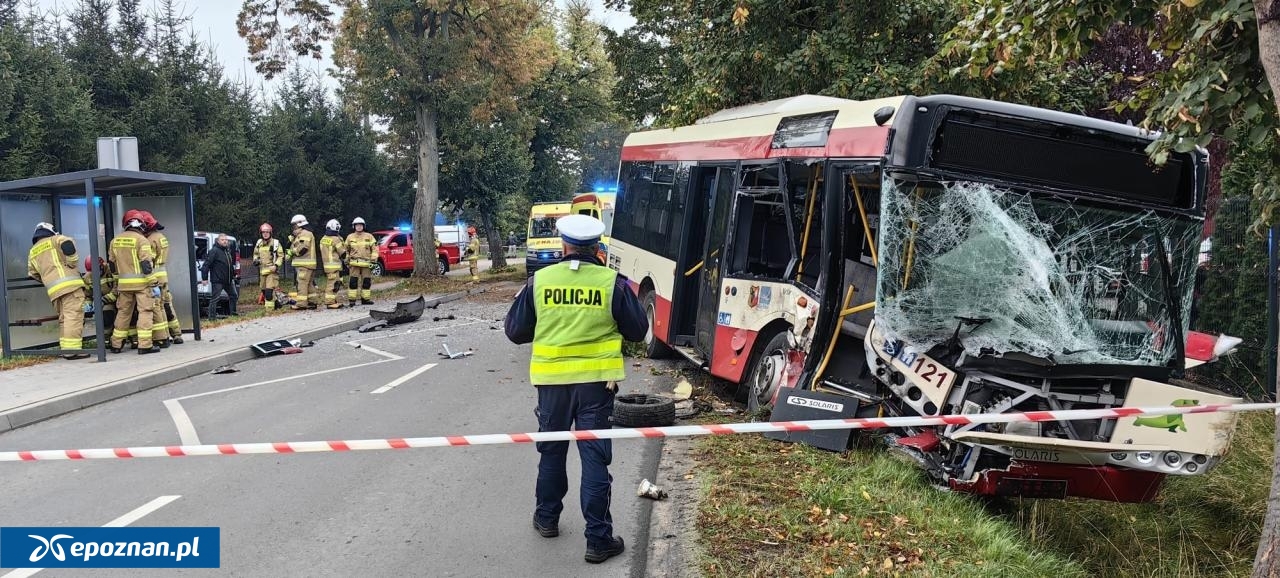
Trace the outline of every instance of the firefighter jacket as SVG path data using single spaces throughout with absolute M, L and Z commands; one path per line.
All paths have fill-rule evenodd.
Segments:
M 109 254 L 111 263 L 117 273 L 117 291 L 122 292 L 140 292 L 157 285 L 158 281 L 154 273 L 155 256 L 150 241 L 140 233 L 131 229 L 124 232 L 112 240 Z
M 343 268 L 342 261 L 346 253 L 346 249 L 341 236 L 335 232 L 326 232 L 320 242 L 320 253 L 323 269 L 326 273 L 330 273 L 339 271 Z
M 481 249 L 481 245 L 478 237 L 472 235 L 472 237 L 468 244 L 467 253 L 467 259 L 470 261 L 477 261 L 479 258 L 479 254 Z
M 254 247 L 254 264 L 259 266 L 259 271 L 261 275 L 265 275 L 278 273 L 283 264 L 284 255 L 284 251 L 278 240 L 274 238 L 264 240 L 259 238 Z
M 376 260 L 376 246 L 377 242 L 374 236 L 367 232 L 355 232 L 347 236 L 345 243 L 347 252 L 348 264 L 352 267 L 370 268 Z
M 46 236 L 34 238 L 34 243 L 29 253 L 28 264 L 28 275 L 44 284 L 47 294 L 51 301 L 73 292 L 82 290 L 83 282 L 78 272 L 79 261 L 74 241 L 69 237 L 59 234 L 47 234 Z
M 154 269 L 154 274 L 158 282 L 162 285 L 167 285 L 168 281 L 166 266 L 167 260 L 169 253 L 169 242 L 166 236 L 161 232 L 157 230 L 147 234 L 147 238 L 152 244 L 152 249 L 155 256 Z
M 117 294 L 115 277 L 110 274 L 110 272 L 100 271 L 100 290 L 102 295 L 103 311 L 116 309 Z M 91 303 L 93 298 L 92 279 L 92 272 L 87 272 L 83 274 L 84 289 L 86 301 Z
M 292 265 L 296 268 L 302 268 L 314 270 L 317 266 L 316 245 L 314 235 L 312 232 L 304 227 L 299 229 L 298 233 L 294 235 L 291 243 L 290 250 L 292 254 Z

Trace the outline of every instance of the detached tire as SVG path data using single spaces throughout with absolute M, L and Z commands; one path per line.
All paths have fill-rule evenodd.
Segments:
M 674 401 L 665 397 L 646 394 L 623 394 L 615 397 L 613 417 L 613 424 L 628 427 L 655 427 L 673 425 L 675 418 L 675 412 Z

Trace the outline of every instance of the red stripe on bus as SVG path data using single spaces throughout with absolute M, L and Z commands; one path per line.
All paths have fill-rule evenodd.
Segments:
M 746 160 L 776 158 L 832 158 L 855 157 L 882 157 L 886 149 L 889 127 L 866 126 L 832 129 L 825 147 L 786 148 L 772 149 L 773 134 L 708 140 L 625 146 L 621 154 L 621 161 L 694 161 L 717 160 Z

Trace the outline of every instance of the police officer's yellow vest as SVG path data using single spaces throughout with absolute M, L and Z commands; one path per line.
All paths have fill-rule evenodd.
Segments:
M 153 274 L 159 283 L 163 285 L 168 283 L 167 271 L 165 267 L 169 253 L 169 243 L 166 236 L 162 233 L 158 231 L 154 231 L 147 235 L 147 239 L 152 243 L 153 252 L 155 253 L 154 269 Z
M 72 239 L 63 235 L 54 235 L 40 240 L 29 250 L 28 270 L 37 272 L 41 281 L 45 286 L 48 297 L 52 300 L 82 289 L 83 282 L 74 264 L 78 262 L 78 254 L 64 255 L 61 247 L 62 243 Z
M 356 232 L 349 234 L 345 241 L 348 254 L 349 265 L 352 267 L 372 267 L 374 259 L 374 248 L 376 244 L 376 240 L 374 236 L 367 232 Z
M 292 265 L 296 268 L 316 269 L 316 248 L 313 232 L 303 229 L 301 229 L 293 240 L 291 248 L 292 252 Z
M 531 383 L 535 385 L 558 385 L 621 380 L 625 379 L 622 338 L 612 313 L 612 302 L 617 272 L 605 267 L 580 262 L 577 270 L 571 269 L 571 262 L 565 261 L 535 273 L 532 296 L 537 319 L 530 368 Z

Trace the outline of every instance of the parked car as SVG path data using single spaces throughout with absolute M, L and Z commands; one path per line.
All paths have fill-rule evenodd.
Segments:
M 206 311 L 211 297 L 211 285 L 201 272 L 208 249 L 215 244 L 218 237 L 222 233 L 197 231 L 193 236 L 195 245 L 196 261 L 195 266 L 197 273 L 197 295 L 202 313 Z M 229 241 L 228 246 L 233 256 L 234 262 L 234 277 L 233 282 L 238 290 L 241 280 L 240 248 L 236 237 L 227 234 Z M 229 304 L 225 304 L 220 307 L 220 312 L 225 308 L 229 313 Z
M 395 229 L 391 230 L 376 231 L 372 233 L 377 241 L 378 257 L 371 274 L 378 276 L 390 273 L 410 274 L 414 267 L 414 253 L 412 243 L 413 236 L 411 231 Z M 465 232 L 462 232 L 463 239 L 459 242 L 449 243 L 437 236 L 441 243 L 436 249 L 439 274 L 449 272 L 450 266 L 460 263 L 462 250 L 466 243 Z

